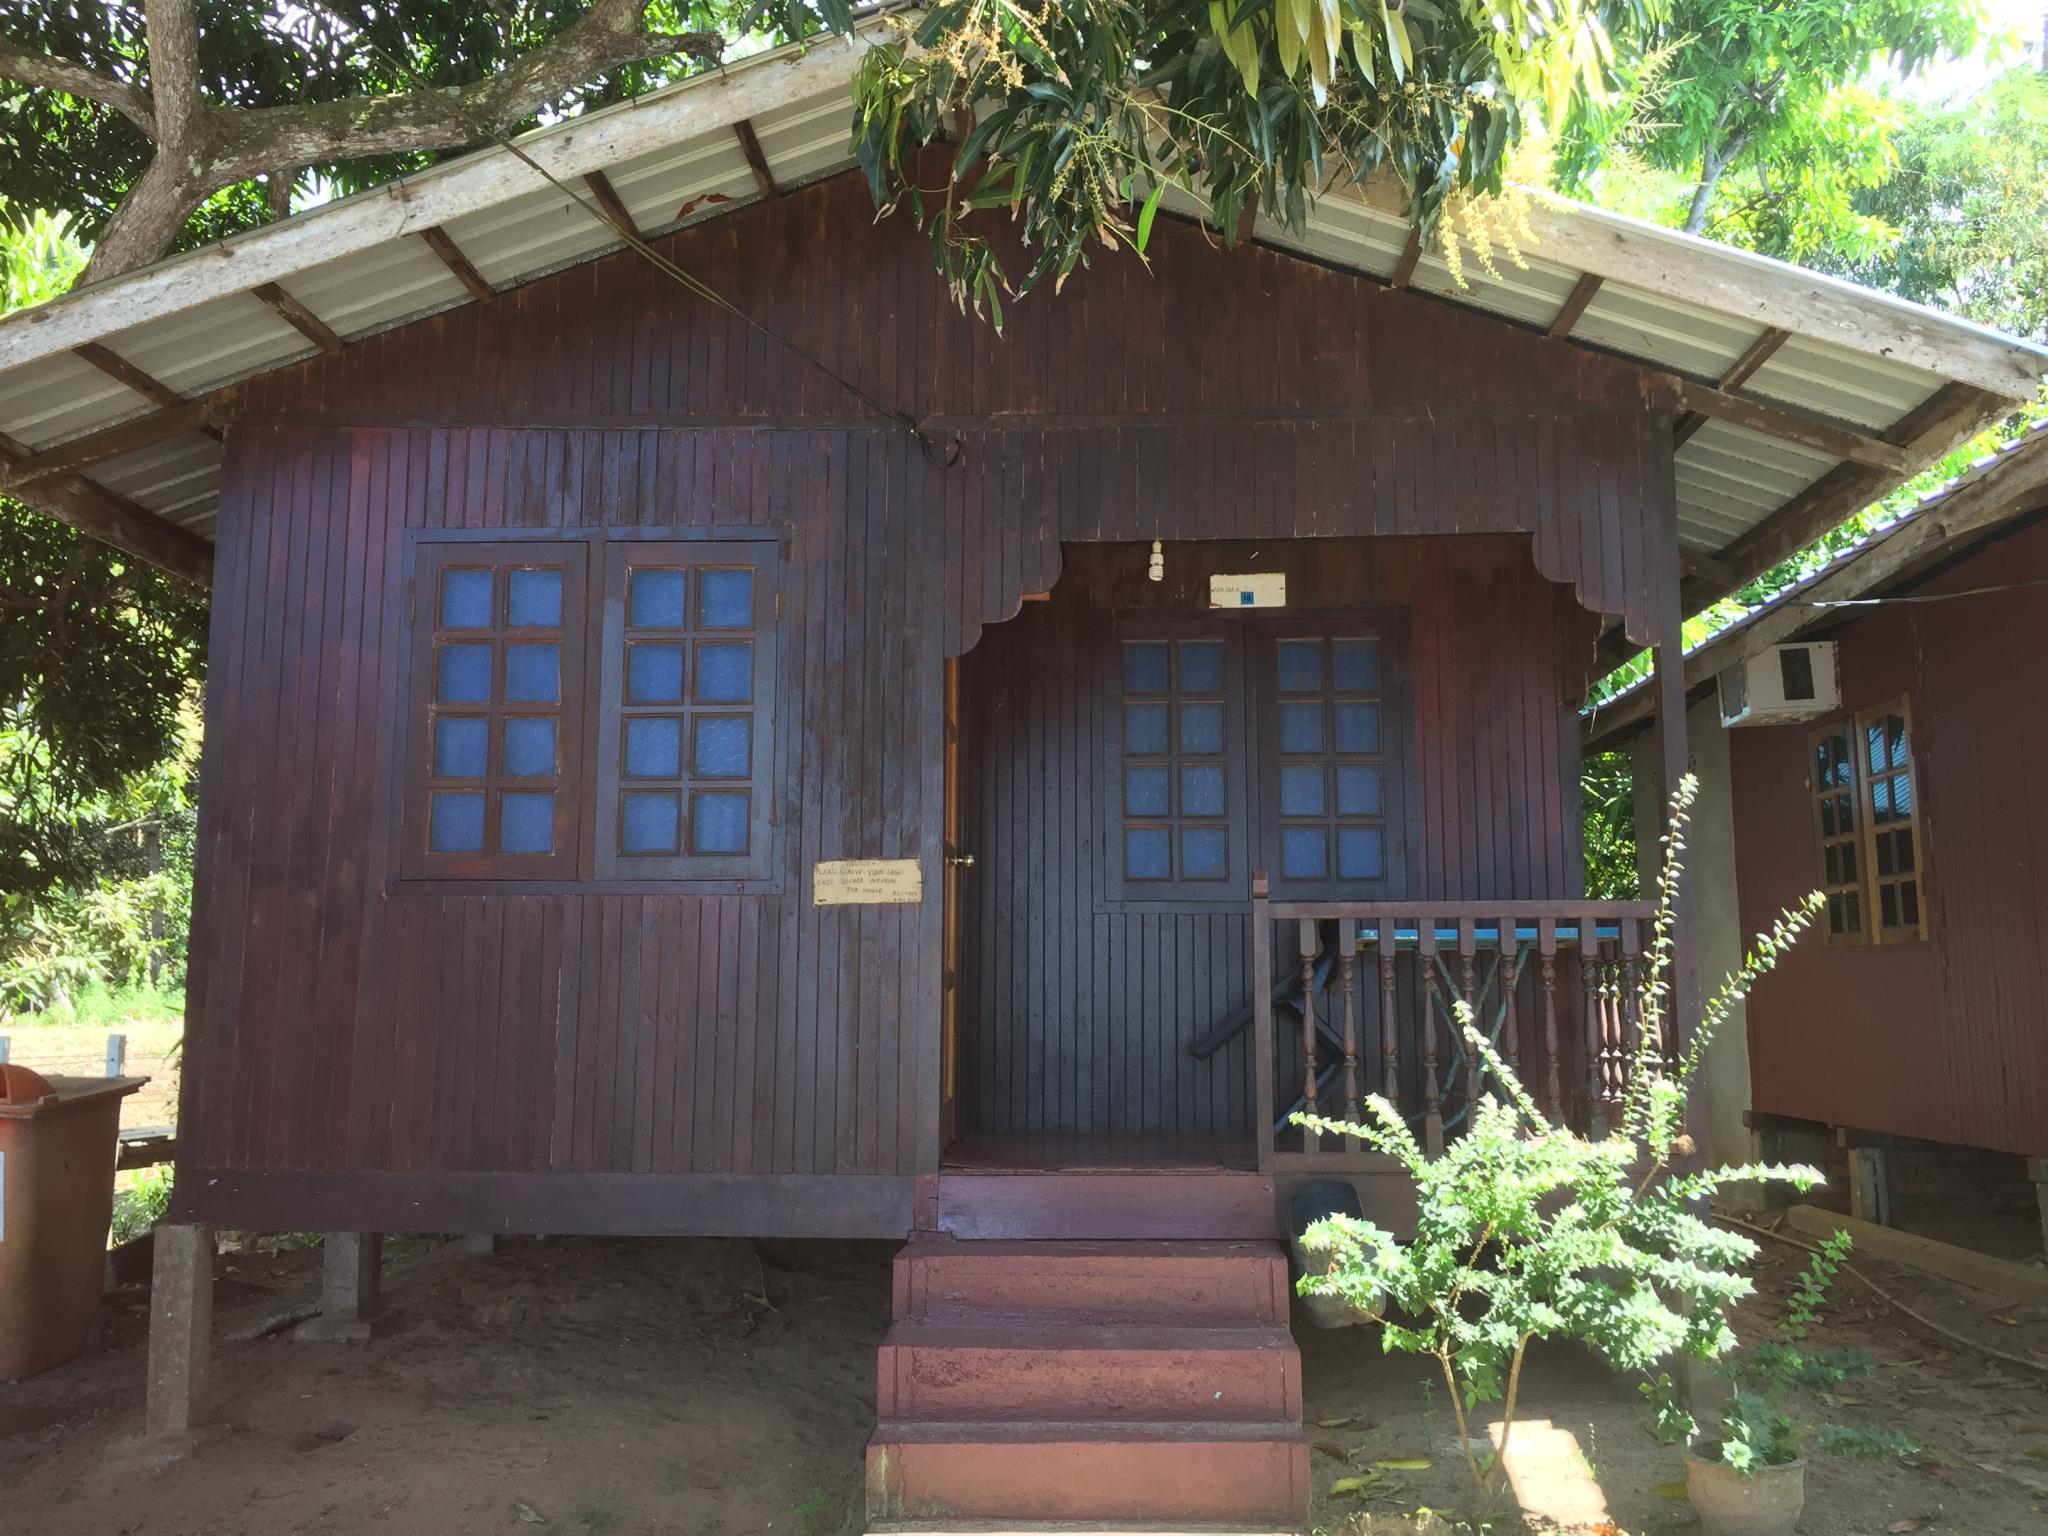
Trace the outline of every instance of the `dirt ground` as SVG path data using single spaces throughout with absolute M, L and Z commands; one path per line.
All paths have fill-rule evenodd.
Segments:
M 0 1530 L 11 1536 L 236 1536 L 240 1533 L 676 1532 L 696 1536 L 846 1536 L 858 1530 L 861 1449 L 872 1424 L 874 1349 L 888 1325 L 888 1245 L 556 1240 L 512 1242 L 491 1258 L 465 1254 L 457 1244 L 395 1243 L 387 1258 L 387 1329 L 365 1346 L 299 1344 L 263 1326 L 307 1306 L 317 1287 L 317 1250 L 228 1253 L 221 1260 L 215 1328 L 221 1421 L 190 1458 L 155 1468 L 138 1452 L 146 1315 L 139 1293 L 114 1311 L 106 1351 L 0 1392 Z M 1902 1426 L 1927 1448 L 1908 1463 L 1816 1463 L 1810 1473 L 1807 1536 L 1868 1536 L 1922 1529 L 1984 1536 L 2048 1530 L 2048 1376 L 1999 1365 L 1918 1330 L 1846 1281 L 1820 1344 L 1869 1347 L 1883 1367 L 1830 1411 L 1840 1420 Z M 1338 1536 L 1416 1527 L 1380 1519 L 1458 1503 L 1457 1448 L 1448 1400 L 1413 1361 L 1382 1357 L 1375 1338 L 1302 1326 L 1316 1528 Z M 1634 1390 L 1571 1349 L 1533 1359 L 1526 1374 L 1526 1419 L 1510 1462 L 1521 1511 L 1499 1529 L 1653 1534 L 1696 1529 L 1689 1507 L 1657 1491 L 1682 1476 L 1678 1453 L 1650 1441 Z M 2048 1365 L 2048 1307 L 2013 1305 L 1869 1260 L 1872 1278 L 1973 1337 Z M 1800 1255 L 1773 1248 L 1751 1327 L 1769 1326 Z M 1428 1469 L 1380 1469 L 1362 1494 L 1333 1496 L 1331 1483 L 1415 1458 Z

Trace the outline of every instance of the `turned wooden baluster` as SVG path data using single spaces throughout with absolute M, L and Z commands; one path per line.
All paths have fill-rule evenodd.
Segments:
M 1477 994 L 1476 969 L 1476 924 L 1472 918 L 1461 918 L 1458 923 L 1459 987 L 1463 999 L 1472 1013 L 1472 1022 L 1475 1028 L 1484 1030 L 1484 1022 L 1480 1012 L 1481 1000 Z M 1476 1105 L 1479 1096 L 1482 1062 L 1477 1050 L 1466 1048 L 1461 1029 L 1455 1038 L 1456 1045 L 1464 1049 L 1467 1060 L 1466 1077 L 1466 1095 L 1468 1124 L 1472 1106 Z
M 1417 917 L 1417 964 L 1423 979 L 1422 1029 L 1425 1126 L 1425 1152 L 1432 1157 L 1442 1154 L 1443 1140 L 1437 1048 L 1437 1020 L 1440 993 L 1436 965 L 1436 936 L 1433 916 L 1425 913 Z
M 1501 1054 L 1507 1066 L 1519 1076 L 1519 1027 L 1516 1010 L 1518 935 L 1514 919 L 1504 917 L 1498 920 L 1499 986 L 1503 1011 L 1503 1018 L 1499 1040 Z
M 1344 1116 L 1351 1124 L 1357 1124 L 1362 1116 L 1357 1030 L 1355 1019 L 1356 954 L 1358 939 L 1357 923 L 1351 919 L 1340 919 L 1337 925 L 1343 1050 Z M 1348 1149 L 1357 1150 L 1357 1138 L 1347 1138 Z
M 1556 921 L 1547 918 L 1540 920 L 1538 929 L 1545 1106 L 1552 1125 L 1561 1125 L 1564 1121 L 1559 1060 L 1559 1038 L 1556 1008 L 1556 964 L 1557 946 Z
M 1635 919 L 1624 919 L 1621 924 L 1621 942 L 1622 958 L 1619 964 L 1617 1023 L 1618 1034 L 1615 1077 L 1612 1101 L 1617 1107 L 1626 1095 L 1634 1073 L 1637 1056 L 1645 1047 L 1641 993 L 1644 977 L 1644 959 L 1640 951 L 1640 933 Z
M 1312 1117 L 1318 1113 L 1317 1062 L 1318 1058 L 1315 1001 L 1315 965 L 1318 949 L 1317 923 L 1311 919 L 1302 919 L 1299 924 L 1300 975 L 1302 1018 L 1301 1043 L 1304 1060 L 1303 1112 Z M 1304 1128 L 1304 1149 L 1310 1151 L 1317 1150 L 1319 1135 L 1312 1126 Z
M 1596 1139 L 1604 1135 L 1605 1125 L 1602 1104 L 1602 1073 L 1604 1069 L 1604 1038 L 1601 990 L 1601 963 L 1596 922 L 1590 915 L 1583 914 L 1577 920 L 1581 1000 L 1579 1076 L 1587 1133 Z
M 1376 935 L 1378 947 L 1381 1007 L 1382 1095 L 1398 1109 L 1402 1102 L 1399 1074 L 1398 1016 L 1396 990 L 1397 924 L 1383 917 L 1379 920 Z

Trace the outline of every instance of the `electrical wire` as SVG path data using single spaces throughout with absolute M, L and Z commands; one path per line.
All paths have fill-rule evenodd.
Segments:
M 1790 599 L 1790 605 L 1821 609 L 1833 609 L 1940 603 L 1962 598 L 2048 587 L 2048 578 L 1984 586 L 1942 593 L 1856 598 L 1833 600 Z
M 506 135 L 474 116 L 468 105 L 450 97 L 449 102 L 478 136 L 509 152 L 646 261 L 690 293 L 736 319 L 818 371 L 867 406 L 913 436 L 929 463 L 948 469 L 962 460 L 965 437 L 957 433 L 943 445 L 934 442 L 921 421 L 905 410 L 881 400 L 797 342 L 750 315 L 717 290 L 654 248 L 634 228 L 614 221 L 592 197 L 566 184 Z M 310 0 L 310 5 L 342 29 L 344 36 L 369 49 L 423 91 L 445 94 L 413 66 L 372 39 L 357 32 L 323 0 Z M 491 0 L 492 8 L 505 15 L 499 0 Z

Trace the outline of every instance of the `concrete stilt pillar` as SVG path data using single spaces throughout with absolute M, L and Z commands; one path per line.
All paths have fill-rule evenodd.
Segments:
M 1892 1227 L 1898 1224 L 1896 1188 L 1887 1153 L 1884 1148 L 1852 1145 L 1847 1149 L 1849 1169 L 1851 1215 L 1878 1225 Z
M 202 1423 L 210 1373 L 214 1244 L 211 1230 L 202 1226 L 165 1224 L 155 1228 L 145 1423 L 145 1436 L 159 1442 L 185 1440 Z
M 297 1339 L 316 1342 L 359 1341 L 370 1337 L 380 1321 L 381 1233 L 329 1232 L 324 1239 L 321 1315 L 301 1325 L 294 1334 Z
M 2048 1158 L 2033 1157 L 2027 1160 L 2028 1172 L 2035 1186 L 2041 1222 L 2044 1251 L 2048 1251 Z
M 462 1240 L 464 1253 L 486 1257 L 495 1255 L 498 1251 L 499 1237 L 494 1233 L 473 1233 L 464 1235 Z

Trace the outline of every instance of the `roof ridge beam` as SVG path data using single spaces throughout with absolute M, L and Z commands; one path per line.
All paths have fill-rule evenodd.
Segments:
M 1911 457 L 1906 451 L 1876 435 L 1835 424 L 1794 409 L 1765 403 L 1681 378 L 1679 385 L 1679 405 L 1691 413 L 1805 447 L 1829 456 L 1904 476 L 1910 472 Z

